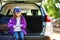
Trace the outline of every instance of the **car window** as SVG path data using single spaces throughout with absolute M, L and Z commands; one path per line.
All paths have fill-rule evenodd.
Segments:
M 26 4 L 28 3 L 24 4 L 25 3 L 17 4 L 19 3 L 15 4 L 8 4 L 4 7 L 2 11 L 3 13 L 1 14 L 5 15 L 9 14 L 7 15 L 13 15 L 13 11 L 14 7 L 17 7 L 18 6 L 22 8 L 22 13 L 24 13 L 28 16 L 35 16 L 33 15 L 37 16 L 41 15 L 41 13 L 38 7 L 34 4 Z

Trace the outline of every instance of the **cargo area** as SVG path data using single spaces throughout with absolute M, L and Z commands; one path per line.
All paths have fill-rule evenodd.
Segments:
M 41 16 L 26 16 L 27 26 L 28 31 L 27 29 L 28 33 L 40 33 L 42 30 L 42 23 L 41 18 L 42 20 Z
M 13 16 L 13 11 L 12 11 L 14 7 L 18 6 L 22 8 L 22 13 L 24 16 L 26 20 L 27 23 L 27 28 L 26 28 L 27 33 L 29 33 L 30 34 L 31 33 L 32 35 L 35 34 L 35 35 L 38 35 L 39 32 L 39 36 L 42 31 L 42 17 L 41 17 L 41 13 L 40 10 L 37 5 L 34 4 L 27 4 L 27 3 L 24 4 L 24 3 L 19 4 L 17 3 L 17 4 L 8 4 L 2 10 L 2 11 L 4 13 L 0 14 L 0 32 L 5 32 L 9 30 L 7 26 L 7 24 L 12 16 Z M 34 7 L 32 8 L 32 7 Z M 18 5 L 17 4 L 18 4 Z

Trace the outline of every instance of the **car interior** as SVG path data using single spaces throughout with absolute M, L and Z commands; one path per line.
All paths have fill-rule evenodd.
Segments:
M 9 30 L 7 26 L 7 24 L 12 16 L 13 16 L 13 11 L 14 7 L 18 6 L 22 8 L 22 13 L 26 20 L 27 24 L 26 32 L 27 31 L 29 33 L 41 33 L 42 31 L 42 20 L 41 13 L 38 7 L 34 4 L 26 4 L 28 3 L 24 4 L 23 3 L 19 4 L 7 4 L 2 10 L 2 14 L 0 14 L 0 28 L 4 30 L 0 30 L 1 31 L 5 31 Z M 4 25 L 3 26 L 3 24 L 4 24 Z M 5 27 L 5 25 L 6 25 L 6 26 Z

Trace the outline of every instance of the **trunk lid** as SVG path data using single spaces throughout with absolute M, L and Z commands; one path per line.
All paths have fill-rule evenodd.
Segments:
M 42 0 L 0 0 L 3 2 L 25 2 L 36 3 L 42 2 Z

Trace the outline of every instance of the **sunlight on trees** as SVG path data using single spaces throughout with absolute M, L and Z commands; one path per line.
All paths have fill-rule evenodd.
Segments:
M 51 17 L 56 18 L 60 18 L 60 0 L 47 0 L 47 3 L 43 3 L 45 7 L 46 10 Z

